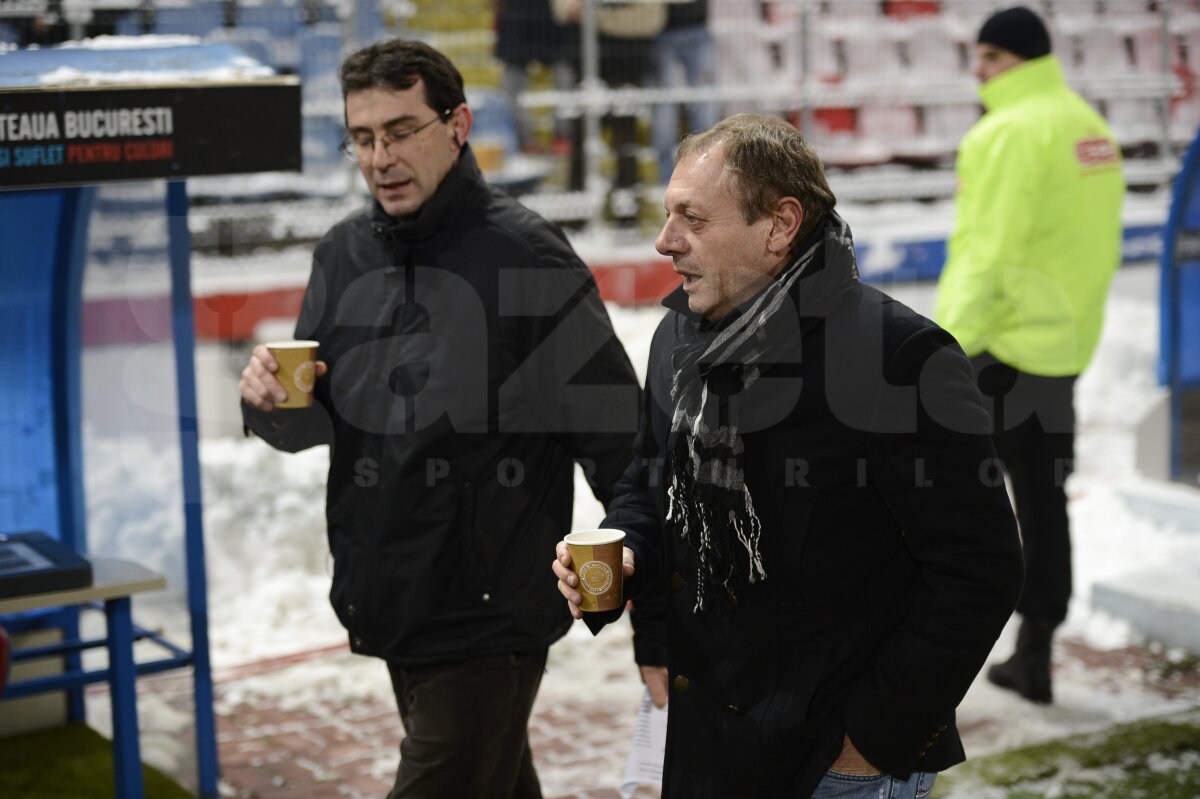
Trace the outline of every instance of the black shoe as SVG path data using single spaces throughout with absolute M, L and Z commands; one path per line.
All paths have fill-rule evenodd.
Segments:
M 1002 688 L 1013 691 L 1029 701 L 1046 705 L 1053 702 L 1050 664 L 1051 642 L 1055 624 L 1043 621 L 1026 619 L 1022 623 L 1019 633 L 1016 651 L 1006 662 L 990 666 L 986 676 L 990 682 Z
M 1044 666 L 1019 660 L 1015 656 L 1006 662 L 992 665 L 987 672 L 987 679 L 995 685 L 1015 692 L 1029 701 L 1040 704 L 1049 704 L 1053 701 L 1049 665 L 1048 661 Z

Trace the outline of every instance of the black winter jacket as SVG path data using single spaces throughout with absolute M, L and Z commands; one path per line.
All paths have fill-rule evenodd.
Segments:
M 954 713 L 1013 609 L 1021 585 L 1022 563 L 1015 523 L 990 442 L 988 420 L 965 356 L 949 334 L 886 295 L 858 282 L 851 243 L 823 226 L 824 248 L 791 293 L 790 315 L 776 319 L 761 378 L 747 390 L 731 375 L 704 377 L 723 417 L 738 420 L 744 445 L 744 474 L 763 528 L 760 551 L 767 578 L 734 596 L 717 595 L 695 613 L 697 556 L 665 522 L 673 352 L 679 344 L 711 334 L 711 326 L 689 311 L 682 291 L 667 297 L 668 313 L 653 338 L 636 454 L 604 526 L 624 529 L 638 562 L 633 581 L 637 658 L 644 664 L 668 663 L 671 683 L 663 796 L 669 799 L 808 797 L 842 748 L 845 732 L 871 764 L 895 777 L 948 768 L 964 758 Z
M 279 450 L 294 451 L 323 443 L 332 445 L 325 511 L 334 563 L 331 600 L 356 652 L 381 656 L 405 665 L 421 665 L 545 648 L 565 632 L 571 620 L 547 565 L 572 521 L 574 460 L 580 461 L 598 499 L 607 504 L 616 481 L 630 460 L 640 398 L 636 376 L 610 324 L 591 274 L 556 227 L 484 182 L 469 147 L 415 219 L 393 220 L 377 204 L 337 223 L 318 245 L 295 336 L 317 340 L 330 372 L 317 382 L 312 409 L 263 413 L 242 405 L 247 426 Z

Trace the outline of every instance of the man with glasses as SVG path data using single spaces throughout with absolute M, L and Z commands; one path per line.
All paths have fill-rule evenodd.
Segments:
M 342 149 L 357 163 L 375 201 L 334 226 L 317 246 L 295 337 L 320 341 L 313 406 L 298 410 L 276 408 L 285 395 L 268 349 L 256 347 L 239 385 L 247 427 L 285 452 L 331 444 L 326 512 L 333 562 L 332 605 L 349 634 L 352 651 L 386 659 L 406 734 L 392 797 L 541 797 L 525 730 L 550 646 L 572 623 L 544 572 L 546 559 L 572 520 L 574 461 L 580 463 L 597 498 L 606 504 L 630 456 L 640 400 L 637 380 L 601 303 L 594 280 L 558 228 L 485 183 L 467 141 L 473 124 L 460 73 L 443 54 L 418 42 L 391 39 L 350 55 L 340 69 L 348 134 Z

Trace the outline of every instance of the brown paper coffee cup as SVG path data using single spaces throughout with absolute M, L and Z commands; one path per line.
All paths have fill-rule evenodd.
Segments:
M 582 596 L 581 609 L 586 612 L 604 611 L 619 608 L 622 603 L 623 577 L 623 542 L 625 535 L 623 531 L 612 529 L 598 529 L 572 532 L 565 537 L 572 560 L 572 568 L 579 580 L 578 589 Z
M 319 344 L 315 341 L 297 340 L 270 342 L 266 345 L 279 366 L 275 377 L 287 392 L 287 397 L 284 401 L 275 403 L 276 408 L 286 409 L 293 408 L 305 408 L 311 406 L 313 399 L 312 393 L 315 380 L 315 362 Z

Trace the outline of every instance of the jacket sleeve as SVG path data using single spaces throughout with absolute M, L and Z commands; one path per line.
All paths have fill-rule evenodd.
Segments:
M 311 447 L 333 442 L 333 428 L 327 406 L 328 390 L 327 377 L 319 380 L 314 388 L 314 402 L 309 408 L 280 410 L 265 412 L 241 402 L 244 430 L 247 435 L 252 432 L 275 448 L 287 452 L 298 452 Z M 323 330 L 321 325 L 326 301 L 326 282 L 320 256 L 321 246 L 315 258 L 295 330 L 295 338 L 320 341 Z
M 294 453 L 319 445 L 332 443 L 332 426 L 324 406 L 316 402 L 309 408 L 280 410 L 265 412 L 251 407 L 243 401 L 241 407 L 245 434 L 253 433 L 275 448 L 285 452 Z
M 974 356 L 986 350 L 993 335 L 1016 324 L 1016 311 L 1007 295 L 1007 285 L 1028 263 L 1029 240 L 1035 225 L 1043 174 L 1036 136 L 1031 132 L 1001 127 L 986 138 L 971 143 L 960 156 L 955 229 L 949 241 L 948 261 L 939 284 L 934 316 L 936 321 L 954 336 L 968 355 Z
M 661 666 L 667 664 L 666 623 L 666 593 L 663 569 L 664 562 L 662 521 L 653 499 L 656 483 L 662 473 L 662 455 L 659 451 L 653 431 L 654 401 L 648 386 L 645 392 L 640 428 L 634 446 L 634 457 L 617 486 L 616 497 L 602 526 L 626 531 L 626 544 L 635 553 L 636 573 L 626 592 L 632 603 L 631 618 L 635 661 L 642 666 Z
M 624 349 L 614 331 L 595 285 L 591 284 L 575 312 L 571 338 L 596 345 L 595 355 L 569 380 L 577 384 L 595 386 L 605 391 L 610 398 L 585 419 L 577 418 L 563 436 L 571 455 L 582 465 L 585 476 L 595 496 L 608 510 L 612 507 L 618 483 L 631 461 L 634 438 L 638 428 L 640 389 L 636 374 Z
M 921 588 L 906 617 L 881 648 L 875 666 L 856 683 L 846 709 L 846 730 L 854 744 L 873 765 L 894 776 L 905 777 L 920 768 L 920 759 L 954 723 L 954 714 L 1014 608 L 1022 583 L 1022 558 L 1015 522 L 991 443 L 988 419 L 974 382 L 970 364 L 950 336 L 931 325 L 905 338 L 885 367 L 886 383 L 917 387 L 916 417 L 899 418 L 898 403 L 877 402 L 872 423 L 868 471 L 903 533 L 909 553 L 919 565 Z
M 630 461 L 632 442 L 638 428 L 640 391 L 636 374 L 614 331 L 595 282 L 586 266 L 571 254 L 557 253 L 541 254 L 541 262 L 516 271 L 507 282 L 509 297 L 500 304 L 520 309 L 524 322 L 525 358 L 501 392 L 501 424 L 510 428 L 551 434 L 581 466 L 596 498 L 607 508 L 612 503 L 614 487 Z
M 616 487 L 614 499 L 602 526 L 623 530 L 626 534 L 625 544 L 635 553 L 636 573 L 626 586 L 626 597 L 632 600 L 631 620 L 634 632 L 634 654 L 636 663 L 646 666 L 666 666 L 666 593 L 663 575 L 663 543 L 662 520 L 653 498 L 662 472 L 663 461 L 654 427 L 658 418 L 649 380 L 643 395 L 638 433 L 633 444 L 633 456 Z M 589 614 L 584 620 L 595 635 L 606 624 L 619 618 L 620 610 L 608 614 Z M 652 369 L 659 336 L 656 335 L 650 358 Z

